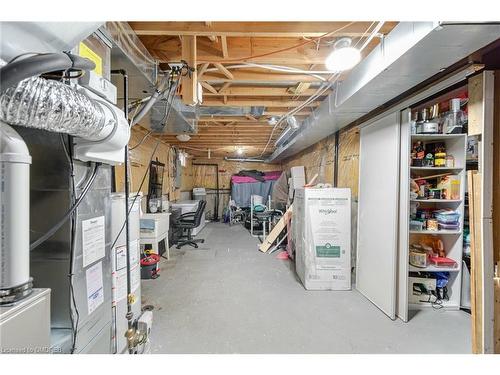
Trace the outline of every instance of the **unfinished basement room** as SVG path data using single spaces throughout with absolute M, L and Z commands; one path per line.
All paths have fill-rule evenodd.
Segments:
M 258 372 L 260 358 L 246 355 L 345 354 L 390 354 L 384 365 L 406 371 L 455 371 L 463 357 L 446 354 L 500 354 L 500 23 L 481 1 L 473 5 L 485 14 L 470 14 L 455 1 L 415 15 L 384 13 L 380 2 L 372 13 L 349 17 L 336 14 L 337 5 L 316 6 L 317 20 L 311 10 L 294 9 L 288 18 L 270 3 L 265 16 L 256 14 L 266 4 L 258 0 L 247 15 L 235 9 L 219 18 L 220 7 L 206 3 L 122 2 L 89 9 L 80 21 L 77 9 L 61 1 L 34 4 L 24 19 L 25 4 L 10 4 L 0 23 L 0 369 L 12 354 L 57 360 L 84 356 L 56 356 L 52 354 L 155 354 L 140 361 L 125 360 L 123 371 L 181 371 L 191 362 L 183 354 L 249 360 Z M 399 361 L 399 353 L 424 355 Z M 345 6 L 348 15 L 358 11 L 354 3 Z M 87 373 L 93 361 L 78 366 Z M 169 369 L 170 357 L 181 362 Z M 321 372 L 337 361 L 334 355 Z M 464 356 L 496 360 L 496 356 Z M 196 374 L 211 366 L 198 367 Z

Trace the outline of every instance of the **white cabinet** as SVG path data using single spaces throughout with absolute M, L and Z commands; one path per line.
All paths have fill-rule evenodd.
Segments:
M 407 322 L 410 309 L 431 307 L 438 308 L 459 309 L 460 306 L 464 203 L 465 187 L 465 158 L 466 134 L 458 134 L 414 135 L 410 134 L 410 108 L 383 115 L 360 129 L 360 158 L 356 288 L 368 299 L 392 319 L 398 317 Z M 415 177 L 431 179 L 435 176 L 445 174 L 457 177 L 460 183 L 459 196 L 452 199 L 443 199 L 439 197 L 432 199 L 418 199 L 410 196 L 410 179 Z M 429 266 L 423 269 L 409 265 L 409 245 L 417 244 L 424 239 L 437 238 L 443 242 L 447 258 L 453 259 L 458 266 L 451 268 L 439 268 L 435 266 Z M 452 230 L 410 230 L 410 214 L 417 204 L 422 211 L 432 212 L 442 208 L 448 208 L 460 214 L 460 225 Z M 454 165 L 445 167 L 428 167 L 411 165 L 411 154 L 412 144 L 417 141 L 427 144 L 435 142 L 443 143 L 449 155 L 454 155 Z M 414 284 L 430 285 L 426 280 L 417 278 L 424 275 L 433 277 L 442 271 L 449 273 L 448 286 L 448 300 L 425 302 L 425 298 L 414 298 L 413 291 Z

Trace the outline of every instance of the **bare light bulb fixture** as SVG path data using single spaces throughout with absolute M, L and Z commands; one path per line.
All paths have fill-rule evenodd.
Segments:
M 276 125 L 278 121 L 278 119 L 274 116 L 270 117 L 268 120 L 268 124 L 272 126 Z
M 325 62 L 326 67 L 329 71 L 338 72 L 348 70 L 354 67 L 361 59 L 361 54 L 359 50 L 351 45 L 353 39 L 345 37 L 347 38 L 342 38 L 335 42 L 334 49 L 326 59 Z
M 183 133 L 184 134 L 178 134 L 176 137 L 179 141 L 184 142 L 185 142 L 189 141 L 191 137 L 187 134 Z
M 236 153 L 239 155 L 243 155 L 244 151 L 245 150 L 241 147 L 239 147 L 236 149 Z
M 287 116 L 286 121 L 289 127 L 295 130 L 299 128 L 299 124 L 295 116 L 291 115 L 292 116 Z

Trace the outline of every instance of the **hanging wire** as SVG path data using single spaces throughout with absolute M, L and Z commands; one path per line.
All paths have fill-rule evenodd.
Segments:
M 263 156 L 270 144 L 273 138 L 274 133 L 280 126 L 288 116 L 291 116 L 307 106 L 328 90 L 337 82 L 340 77 L 340 73 L 335 73 L 327 79 L 328 84 L 322 86 L 304 102 L 295 108 L 283 115 L 273 127 L 273 128 L 266 144 L 259 156 L 255 158 L 259 158 Z M 379 22 L 368 38 L 371 40 L 375 33 L 379 31 L 383 24 L 383 22 Z M 364 32 L 363 36 L 367 35 L 369 31 L 373 26 L 375 22 L 372 22 L 368 28 Z M 368 43 L 366 43 L 361 47 L 360 52 L 366 47 Z M 362 39 L 361 37 L 354 46 L 356 46 Z

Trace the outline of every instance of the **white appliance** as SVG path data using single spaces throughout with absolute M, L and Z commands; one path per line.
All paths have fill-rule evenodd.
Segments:
M 198 205 L 200 201 L 196 200 L 184 200 L 186 201 L 181 201 L 174 203 L 171 204 L 172 208 L 179 208 L 181 209 L 181 213 L 184 214 L 190 212 L 195 212 L 198 207 Z M 192 230 L 192 235 L 195 236 L 204 228 L 205 224 L 205 211 L 204 211 L 201 218 L 200 225 Z
M 128 328 L 128 322 L 126 318 L 127 308 L 127 267 L 126 236 L 125 229 L 123 229 L 111 253 L 112 263 L 112 317 L 113 321 L 112 330 L 112 345 L 113 353 L 127 353 L 128 349 L 127 341 L 125 335 Z M 142 193 L 134 200 L 136 193 L 129 194 L 129 207 L 132 207 L 129 216 L 130 252 L 129 256 L 130 262 L 131 274 L 130 278 L 133 301 L 132 305 L 133 319 L 138 319 L 141 314 L 140 261 L 139 246 L 139 238 L 140 232 L 139 228 L 141 197 Z M 125 221 L 125 193 L 113 193 L 111 196 L 111 211 L 112 217 L 111 222 L 112 230 L 112 234 L 111 238 L 115 239 L 122 228 Z
M 351 290 L 351 191 L 347 188 L 297 188 L 295 192 L 295 199 L 293 204 L 292 231 L 293 238 L 292 245 L 295 251 L 296 271 L 305 288 L 309 290 Z
M 202 187 L 196 187 L 198 188 L 193 188 L 193 200 L 205 200 L 206 202 L 206 189 Z
M 50 289 L 36 289 L 35 287 L 30 295 L 19 301 L 8 305 L 0 305 L 0 353 L 5 354 L 48 354 L 52 352 L 60 352 L 59 348 L 51 348 L 50 327 Z

